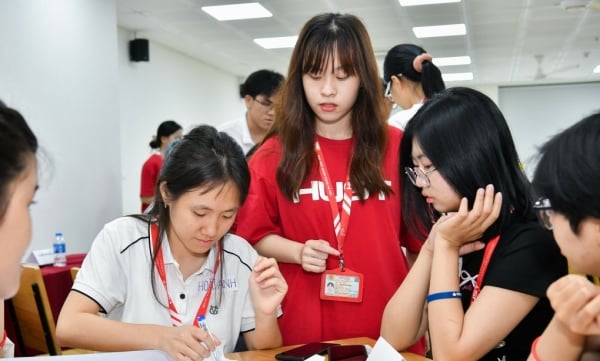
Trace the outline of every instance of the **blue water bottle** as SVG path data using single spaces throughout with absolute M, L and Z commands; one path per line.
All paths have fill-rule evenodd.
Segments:
M 55 232 L 55 239 L 53 244 L 54 256 L 54 266 L 58 267 L 62 267 L 66 266 L 66 245 L 65 240 L 61 232 Z

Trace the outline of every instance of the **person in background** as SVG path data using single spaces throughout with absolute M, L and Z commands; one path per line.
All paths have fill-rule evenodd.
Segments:
M 239 211 L 236 233 L 254 244 L 259 253 L 277 259 L 283 274 L 291 287 L 282 304 L 284 315 L 279 319 L 285 345 L 363 336 L 378 339 L 383 308 L 408 271 L 409 266 L 400 246 L 407 246 L 409 255 L 417 254 L 421 245 L 417 240 L 405 238 L 401 218 L 399 155 L 401 131 L 388 125 L 383 100 L 383 92 L 369 35 L 363 23 L 354 15 L 325 13 L 311 18 L 302 28 L 291 57 L 288 74 L 275 105 L 275 120 L 271 131 L 249 161 L 252 180 L 247 202 Z M 342 286 L 334 296 L 324 295 L 326 279 Z M 421 342 L 411 351 L 425 353 Z
M 534 206 L 538 208 L 540 218 L 545 226 L 553 232 L 555 240 L 568 261 L 572 271 L 585 275 L 600 276 L 600 127 L 600 111 L 585 118 L 553 137 L 541 147 L 539 161 L 532 180 L 535 193 L 541 196 Z M 598 360 L 600 353 L 600 287 L 581 275 L 571 274 L 559 279 L 548 288 L 547 294 L 555 311 L 554 317 L 543 333 L 532 345 L 530 361 L 542 361 Z
M 228 232 L 247 194 L 250 178 L 246 159 L 241 149 L 231 137 L 208 126 L 199 126 L 186 135 L 171 151 L 164 165 L 156 187 L 155 205 L 148 214 L 122 217 L 107 224 L 97 236 L 79 271 L 59 316 L 56 330 L 57 338 L 62 345 L 101 351 L 119 351 L 153 349 L 163 350 L 176 360 L 207 358 L 219 342 L 224 352 L 231 352 L 241 331 L 248 349 L 274 348 L 281 345 L 281 335 L 276 319 L 281 313 L 280 303 L 287 291 L 287 285 L 274 259 L 259 257 L 254 248 L 243 239 Z M 214 337 L 200 327 L 199 317 L 203 315 Z M 107 318 L 98 314 L 106 312 Z
M 157 133 L 153 138 L 149 144 L 152 150 L 156 150 L 143 164 L 141 172 L 141 185 L 140 189 L 141 211 L 144 212 L 149 205 L 153 202 L 155 196 L 154 191 L 157 180 L 162 166 L 165 153 L 170 144 L 174 141 L 182 138 L 183 132 L 182 128 L 176 121 L 168 120 L 161 123 L 157 129 Z
M 403 191 L 403 216 L 413 233 L 428 237 L 415 263 L 404 281 L 389 301 L 382 318 L 381 335 L 397 349 L 404 349 L 429 330 L 433 360 L 523 360 L 527 358 L 531 342 L 546 326 L 554 314 L 544 293 L 549 285 L 567 272 L 567 265 L 551 236 L 537 221 L 530 193 L 530 184 L 520 167 L 517 152 L 506 120 L 492 100 L 477 90 L 456 87 L 446 90 L 428 100 L 407 124 L 401 148 L 401 166 L 408 178 Z
M 33 202 L 33 198 L 38 187 L 37 182 L 37 163 L 36 154 L 38 147 L 37 139 L 20 113 L 0 102 L 0 245 L 3 250 L 0 256 L 0 329 L 2 333 L 0 337 L 0 357 L 14 357 L 14 344 L 6 335 L 4 327 L 4 300 L 14 296 L 20 285 L 21 260 L 31 240 L 31 219 L 29 208 Z
M 277 72 L 270 70 L 263 69 L 254 72 L 248 76 L 244 83 L 240 84 L 239 91 L 240 97 L 243 99 L 246 107 L 245 117 L 226 123 L 218 129 L 227 133 L 236 140 L 247 156 L 253 147 L 261 142 L 267 133 L 273 121 L 274 113 L 273 111 L 274 97 L 284 80 L 284 76 Z
M 384 60 L 384 80 L 387 84 L 385 97 L 400 107 L 404 110 L 393 113 L 388 122 L 392 125 L 403 129 L 406 124 L 428 98 L 445 89 L 445 85 L 440 70 L 432 61 L 432 56 L 419 46 L 411 44 L 401 44 L 395 46 L 388 51 Z

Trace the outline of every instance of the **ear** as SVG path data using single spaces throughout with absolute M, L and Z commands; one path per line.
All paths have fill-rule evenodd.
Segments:
M 594 218 L 594 229 L 595 239 L 597 240 L 597 244 L 600 245 L 600 218 L 596 218 L 595 220 Z
M 249 95 L 245 95 L 244 98 L 244 100 L 246 108 L 249 108 L 254 99 L 253 98 L 253 97 Z
M 160 193 L 165 205 L 168 206 L 170 206 L 171 198 L 167 189 L 167 186 L 166 181 L 162 181 L 159 186 Z

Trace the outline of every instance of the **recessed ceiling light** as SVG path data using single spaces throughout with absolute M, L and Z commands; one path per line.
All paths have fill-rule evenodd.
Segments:
M 429 5 L 434 4 L 453 3 L 460 2 L 460 0 L 399 0 L 400 5 L 405 7 L 410 6 Z
M 413 27 L 413 32 L 417 38 L 442 37 L 449 36 L 466 35 L 466 28 L 465 24 L 451 24 L 449 25 L 428 26 L 420 27 Z
M 287 48 L 292 48 L 295 46 L 298 36 L 289 36 L 285 37 L 281 37 L 261 38 L 254 39 L 254 42 L 266 49 Z
M 247 19 L 270 17 L 272 17 L 272 13 L 270 12 L 260 4 L 256 2 L 251 3 L 246 3 L 225 5 L 213 6 L 207 6 L 201 7 L 202 10 L 220 21 Z
M 595 67 L 593 71 L 595 73 L 600 73 L 600 65 L 599 65 Z
M 443 80 L 447 82 L 458 81 L 462 81 L 473 80 L 473 73 L 471 72 L 468 72 L 464 73 L 443 73 L 442 76 Z
M 467 65 L 471 64 L 471 60 L 470 56 L 459 56 L 455 57 L 439 57 L 433 58 L 432 62 L 438 67 L 443 66 Z

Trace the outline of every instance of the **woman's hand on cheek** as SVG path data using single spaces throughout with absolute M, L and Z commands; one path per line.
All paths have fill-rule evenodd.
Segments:
M 423 247 L 432 252 L 434 251 L 435 238 L 437 233 L 437 228 L 441 224 L 446 220 L 450 218 L 450 216 L 444 216 L 434 224 L 429 234 Z M 481 249 L 485 248 L 485 243 L 478 240 L 475 241 L 464 243 L 460 246 L 459 253 L 461 256 L 464 255 L 481 250 Z
M 465 198 L 461 199 L 460 205 L 458 211 L 441 217 L 437 229 L 436 242 L 443 242 L 451 247 L 460 248 L 464 245 L 480 239 L 482 235 L 497 219 L 500 213 L 502 205 L 502 197 L 501 193 L 494 193 L 494 189 L 493 185 L 488 185 L 485 189 L 481 188 L 477 191 L 472 209 L 468 209 L 468 200 Z M 472 251 L 477 249 L 478 243 L 468 247 L 464 250 Z

